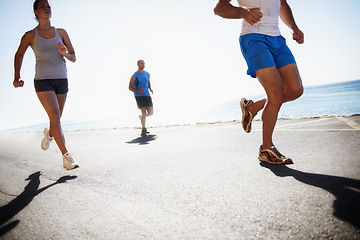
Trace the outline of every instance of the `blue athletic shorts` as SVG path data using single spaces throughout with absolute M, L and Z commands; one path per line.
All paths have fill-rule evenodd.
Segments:
M 38 80 L 34 80 L 34 85 L 36 92 L 40 92 L 51 91 L 55 92 L 57 94 L 66 94 L 68 91 L 68 79 L 66 78 L 64 79 L 50 79 Z
M 242 53 L 247 63 L 248 67 L 247 74 L 256 79 L 255 71 L 265 68 L 274 66 L 278 69 L 285 66 L 289 64 L 296 63 L 293 55 L 290 50 L 286 44 L 285 38 L 281 36 L 268 36 L 268 35 L 252 33 L 240 36 L 239 40 Z

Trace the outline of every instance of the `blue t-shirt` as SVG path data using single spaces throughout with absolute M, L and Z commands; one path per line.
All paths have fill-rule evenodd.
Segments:
M 133 76 L 135 77 L 135 83 L 133 87 L 138 90 L 141 88 L 144 90 L 144 94 L 134 93 L 135 96 L 140 96 L 138 97 L 145 96 L 150 96 L 148 83 L 149 81 L 149 76 L 150 76 L 148 72 L 144 71 L 141 73 L 135 72 Z

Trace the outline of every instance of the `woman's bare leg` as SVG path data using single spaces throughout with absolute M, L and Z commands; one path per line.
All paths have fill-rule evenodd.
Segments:
M 45 110 L 47 113 L 50 120 L 50 125 L 49 136 L 50 136 L 54 137 L 55 141 L 57 144 L 60 150 L 63 155 L 68 152 L 65 145 L 65 140 L 62 129 L 60 120 L 66 99 L 66 94 L 58 95 L 54 94 L 56 93 L 52 91 L 47 91 L 45 92 L 37 92 L 38 97 Z

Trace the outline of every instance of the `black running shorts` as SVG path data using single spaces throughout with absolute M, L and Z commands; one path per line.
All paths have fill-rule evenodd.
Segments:
M 153 107 L 153 104 L 151 96 L 146 96 L 138 97 L 140 96 L 135 96 L 135 97 L 137 104 L 138 108 L 140 109 L 146 107 Z
M 34 80 L 34 85 L 36 92 L 40 92 L 51 91 L 55 92 L 57 94 L 66 94 L 68 91 L 68 79 L 66 78 L 64 79 L 50 79 L 38 80 Z

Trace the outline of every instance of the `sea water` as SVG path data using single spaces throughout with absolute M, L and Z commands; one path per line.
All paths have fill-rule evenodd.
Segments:
M 308 117 L 312 117 L 325 115 L 332 116 L 343 115 L 360 114 L 360 80 L 355 81 L 352 81 L 325 85 L 305 88 L 304 93 L 300 98 L 294 101 L 284 104 L 279 114 L 279 117 L 291 118 Z
M 294 118 L 315 117 L 327 115 L 332 116 L 360 114 L 360 79 L 354 81 L 350 81 L 311 87 L 305 87 L 303 95 L 297 100 L 283 104 L 278 116 L 280 118 Z M 154 115 L 151 120 L 151 126 L 177 125 L 227 121 L 240 120 L 242 115 L 239 102 L 242 97 L 246 97 L 253 100 L 259 99 L 264 96 L 239 96 L 239 100 L 222 103 L 219 103 L 207 108 L 203 108 L 195 112 L 183 113 L 183 118 L 178 121 L 163 121 L 159 115 Z M 83 121 L 64 121 L 62 124 L 64 130 L 94 129 L 132 127 L 139 127 L 140 122 L 125 123 L 120 119 L 90 120 Z M 6 130 L 9 131 L 41 131 L 48 126 L 48 122 L 43 124 L 35 125 L 16 129 Z M 255 117 L 260 119 L 262 111 Z
M 293 118 L 316 117 L 325 115 L 330 116 L 348 115 L 355 114 L 360 114 L 360 80 L 352 81 L 309 87 L 305 87 L 303 95 L 299 99 L 283 104 L 278 116 L 280 118 Z M 204 110 L 201 117 L 203 120 L 207 118 L 210 121 L 228 121 L 241 119 L 240 98 L 238 100 L 215 105 L 211 108 Z M 255 101 L 264 97 L 265 96 L 242 96 Z M 260 119 L 262 111 L 255 117 Z

